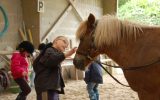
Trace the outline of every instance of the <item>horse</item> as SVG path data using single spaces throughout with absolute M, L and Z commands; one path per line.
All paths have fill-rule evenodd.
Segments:
M 141 24 L 141 23 L 125 20 L 120 19 L 116 16 L 110 15 L 105 15 L 100 18 L 101 19 L 96 20 L 95 16 L 91 13 L 86 20 L 81 22 L 76 32 L 76 37 L 79 41 L 80 42 L 73 60 L 75 67 L 81 70 L 85 70 L 87 68 L 88 64 L 92 62 L 91 58 L 93 59 L 100 54 L 105 54 L 118 64 L 122 69 L 125 77 L 131 89 L 137 92 L 139 99 L 140 100 L 160 100 L 160 77 L 159 79 L 160 73 L 160 26 L 152 25 Z M 143 66 L 148 66 L 135 70 L 127 70 L 124 68 L 129 68 L 140 67 Z

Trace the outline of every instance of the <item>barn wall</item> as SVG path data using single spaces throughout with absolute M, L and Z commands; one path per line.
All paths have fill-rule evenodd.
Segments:
M 69 5 L 70 3 L 69 4 L 68 0 L 49 0 L 45 1 L 45 9 L 44 13 L 41 13 L 40 18 L 40 35 L 41 41 L 43 38 L 48 32 L 56 22 L 61 14 L 63 14 L 65 10 Z M 72 42 L 72 47 L 77 45 L 77 43 L 75 39 L 75 32 L 81 21 L 77 14 L 77 13 L 74 8 L 69 12 L 68 12 L 66 17 L 61 22 L 59 26 L 55 31 L 51 31 L 51 33 L 47 39 L 50 41 L 53 41 L 54 38 L 59 35 L 63 35 L 68 37 Z M 83 19 L 87 19 L 88 15 L 91 13 L 92 13 L 98 18 L 103 15 L 102 0 L 75 0 L 74 5 L 75 3 L 76 8 L 80 15 Z
M 22 13 L 21 0 L 0 0 L 0 6 L 2 6 L 6 13 L 8 17 L 9 21 L 9 27 L 6 33 L 1 37 L 0 38 L 0 50 L 6 50 L 4 49 L 8 46 L 14 49 L 15 49 L 15 47 L 19 42 L 21 39 L 19 33 L 18 35 L 18 30 L 22 25 Z M 5 23 L 4 20 L 1 10 L 0 12 L 0 30 L 1 32 L 3 28 Z
M 87 19 L 88 15 L 91 13 L 95 15 L 97 19 L 98 18 L 101 17 L 103 14 L 103 5 L 102 0 L 77 0 L 76 5 L 80 12 L 80 13 L 84 19 Z
M 42 39 L 48 32 L 56 22 L 59 17 L 64 10 L 67 6 L 68 4 L 66 0 L 46 0 L 48 1 L 44 1 L 45 6 L 44 4 L 45 9 L 44 7 L 44 12 L 42 13 L 40 13 L 40 38 Z M 53 36 L 52 36 L 48 39 L 51 41 L 53 40 Z

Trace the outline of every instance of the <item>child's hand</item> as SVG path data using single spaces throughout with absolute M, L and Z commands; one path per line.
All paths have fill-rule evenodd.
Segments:
M 24 71 L 22 74 L 23 76 L 27 76 L 27 72 Z

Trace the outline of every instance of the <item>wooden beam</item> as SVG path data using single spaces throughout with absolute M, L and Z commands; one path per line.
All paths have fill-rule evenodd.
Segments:
M 0 51 L 0 55 L 11 55 L 13 52 L 14 51 Z
M 111 15 L 116 14 L 117 14 L 118 2 L 118 0 L 102 0 L 103 4 L 102 2 L 103 6 L 103 15 L 109 14 L 113 14 Z
M 66 8 L 58 18 L 52 26 L 46 33 L 46 35 L 41 39 L 41 43 L 42 41 L 44 43 L 47 38 L 48 38 L 50 34 L 56 31 L 59 26 L 63 21 L 64 19 L 72 9 L 73 7 L 77 13 L 77 14 L 82 22 L 83 19 L 77 10 L 74 3 L 75 1 L 76 0 L 72 1 L 68 0 L 69 4 Z
M 48 38 L 50 34 L 56 31 L 59 26 L 63 21 L 64 19 L 72 9 L 72 6 L 69 4 L 66 8 L 58 18 L 49 30 L 46 35 L 42 38 L 41 42 L 43 42 L 44 43 L 47 38 Z
M 10 61 L 8 60 L 4 57 L 5 55 L 4 56 L 0 55 L 1 58 L 5 61 L 6 61 L 7 64 L 10 65 Z
M 72 6 L 76 12 L 81 21 L 85 20 L 83 18 L 77 9 L 74 3 L 76 1 L 74 0 L 67 0 Z

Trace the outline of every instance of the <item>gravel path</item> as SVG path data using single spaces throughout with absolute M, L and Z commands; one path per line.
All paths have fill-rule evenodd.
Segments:
M 100 96 L 100 100 L 138 100 L 137 94 L 134 91 L 127 87 L 122 86 L 117 83 L 111 78 L 107 75 L 104 75 L 104 84 L 101 84 L 99 87 Z M 65 95 L 60 95 L 61 100 L 89 100 L 88 95 L 86 89 L 86 85 L 84 81 L 82 80 L 74 81 L 76 80 L 69 80 L 64 83 L 66 84 L 65 91 Z M 7 93 L 1 93 L 0 96 L 0 100 L 15 100 L 17 94 Z M 34 87 L 29 95 L 27 99 L 28 100 L 36 100 L 36 96 L 35 94 Z M 116 78 L 125 84 L 127 84 L 126 80 L 124 79 L 123 75 L 115 75 Z

